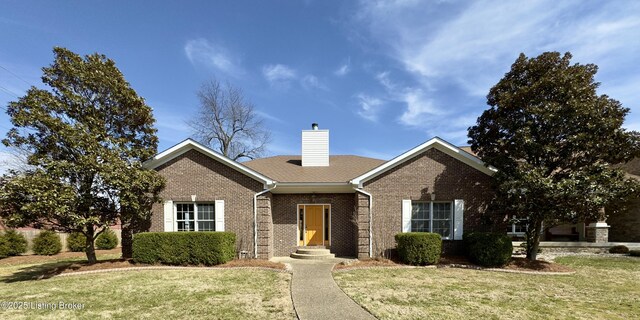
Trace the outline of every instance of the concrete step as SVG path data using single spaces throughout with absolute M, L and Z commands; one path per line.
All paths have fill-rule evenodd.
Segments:
M 290 256 L 291 258 L 309 260 L 318 260 L 331 259 L 335 258 L 335 254 L 321 254 L 323 255 L 317 254 L 307 254 L 301 253 L 295 252 L 297 253 L 292 253 Z
M 317 255 L 326 255 L 330 254 L 330 250 L 329 249 L 321 248 L 301 248 L 297 249 L 296 253 L 300 254 Z

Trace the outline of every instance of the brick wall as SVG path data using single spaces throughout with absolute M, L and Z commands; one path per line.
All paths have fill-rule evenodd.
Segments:
M 274 194 L 272 201 L 272 211 L 274 242 L 274 255 L 279 256 L 287 256 L 291 253 L 295 252 L 298 246 L 297 228 L 297 204 L 331 204 L 331 252 L 339 256 L 356 256 L 356 240 L 354 236 L 357 232 L 354 220 L 355 206 L 353 194 Z
M 608 239 L 611 242 L 640 242 L 640 199 L 632 199 L 627 205 L 625 209 L 617 213 L 609 215 L 606 221 L 611 226 L 609 230 Z
M 390 253 L 395 247 L 394 235 L 402 231 L 401 222 L 401 203 L 403 199 L 430 201 L 430 193 L 436 193 L 435 201 L 451 201 L 462 198 L 465 202 L 464 223 L 464 231 L 480 230 L 487 227 L 482 224 L 486 219 L 484 213 L 493 195 L 490 176 L 475 169 L 435 148 L 431 148 L 398 166 L 364 184 L 364 190 L 370 192 L 373 196 L 373 252 L 374 256 Z
M 237 235 L 237 251 L 246 250 L 252 255 L 254 251 L 253 228 L 253 196 L 263 189 L 263 184 L 230 167 L 223 164 L 195 150 L 191 150 L 166 163 L 156 169 L 167 181 L 166 189 L 160 194 L 164 200 L 183 201 L 191 202 L 191 195 L 196 195 L 196 201 L 204 201 L 225 200 L 225 230 L 233 232 Z M 154 204 L 150 231 L 163 231 L 164 227 L 163 217 L 163 204 Z

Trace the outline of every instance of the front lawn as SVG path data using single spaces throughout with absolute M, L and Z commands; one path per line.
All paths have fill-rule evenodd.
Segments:
M 106 318 L 133 319 L 143 318 L 150 319 L 172 318 L 243 319 L 290 319 L 295 317 L 289 292 L 290 274 L 251 269 L 202 269 L 119 271 L 115 272 L 57 277 L 40 280 L 31 280 L 58 266 L 64 266 L 70 263 L 69 258 L 64 261 L 51 260 L 32 264 L 12 264 L 0 262 L 0 302 L 24 302 L 28 310 L 7 309 L 5 304 L 0 311 L 0 317 L 4 319 L 63 319 L 78 318 L 85 319 Z M 37 303 L 56 304 L 60 302 L 82 304 L 83 308 L 79 310 L 65 310 L 37 309 Z M 113 255 L 100 255 L 98 259 L 114 259 Z
M 536 275 L 504 273 L 450 268 L 428 269 L 373 269 L 334 273 L 334 277 L 339 286 L 357 302 L 381 319 L 588 319 L 640 319 L 640 284 L 640 258 L 623 257 L 619 258 L 584 257 L 571 256 L 558 258 L 556 262 L 569 266 L 577 272 L 573 275 Z

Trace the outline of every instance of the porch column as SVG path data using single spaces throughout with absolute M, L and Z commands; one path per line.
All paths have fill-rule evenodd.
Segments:
M 258 249 L 256 258 L 265 259 L 269 259 L 273 257 L 273 228 L 271 202 L 272 194 L 268 193 L 257 198 L 257 206 L 258 240 L 257 247 Z
M 369 223 L 370 223 L 369 219 L 370 215 L 369 208 L 369 197 L 356 191 L 356 205 L 355 212 L 357 228 L 357 255 L 358 259 L 369 258 L 370 241 L 369 236 Z
M 586 239 L 588 242 L 601 243 L 608 243 L 608 231 L 610 227 L 606 222 L 605 208 L 601 208 L 599 217 L 598 222 L 590 223 L 586 228 Z

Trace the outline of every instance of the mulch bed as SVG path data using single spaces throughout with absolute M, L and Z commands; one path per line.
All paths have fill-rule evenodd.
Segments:
M 573 272 L 574 270 L 566 266 L 555 263 L 539 260 L 533 261 L 520 257 L 514 257 L 509 264 L 501 268 L 493 268 L 515 271 L 550 273 L 560 273 Z M 341 263 L 335 266 L 334 270 L 351 269 L 371 268 L 382 267 L 404 267 L 408 266 L 397 261 L 381 258 L 374 259 L 366 259 L 348 263 Z M 464 256 L 443 256 L 440 260 L 436 267 L 463 266 L 467 266 L 473 269 L 485 269 L 472 263 Z

